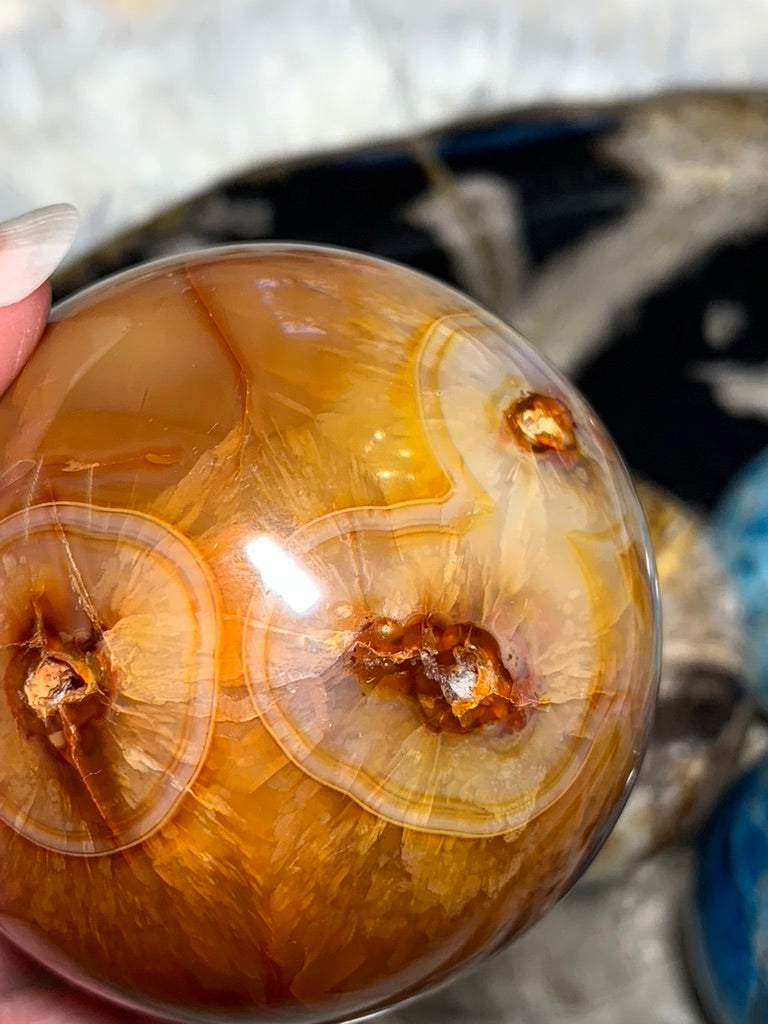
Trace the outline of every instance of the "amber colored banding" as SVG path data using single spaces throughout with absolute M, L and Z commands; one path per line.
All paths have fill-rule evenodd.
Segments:
M 120 843 L 102 830 L 91 793 L 76 785 L 39 717 L 29 714 L 31 737 L 18 737 L 20 693 L 5 701 L 1 766 L 21 765 L 5 787 L 17 810 L 0 817 L 0 930 L 66 976 L 188 1020 L 259 1019 L 307 1024 L 360 1017 L 422 991 L 509 940 L 561 896 L 600 840 L 633 769 L 652 687 L 652 631 L 647 571 L 632 547 L 603 587 L 600 573 L 613 565 L 616 536 L 642 541 L 642 532 L 610 471 L 610 447 L 595 443 L 595 493 L 554 470 L 592 450 L 593 426 L 566 406 L 567 394 L 516 340 L 461 298 L 408 272 L 353 256 L 266 248 L 178 261 L 102 287 L 61 312 L 0 407 L 0 522 L 43 502 L 74 503 L 66 533 L 97 587 L 102 546 L 76 530 L 124 510 L 144 515 L 172 533 L 165 574 L 155 532 L 119 527 L 119 550 L 145 537 L 153 557 L 130 578 L 117 563 L 99 613 L 125 677 L 100 735 L 110 742 L 111 778 L 126 799 L 111 815 Z M 265 586 L 244 553 L 263 534 L 283 546 L 334 603 L 299 613 Z M 547 538 L 569 559 L 572 526 L 584 584 L 573 639 L 561 609 L 567 595 Z M 556 657 L 574 671 L 578 702 L 551 700 Z M 545 625 L 554 650 L 546 674 L 532 646 L 533 682 L 522 654 Z M 85 617 L 61 586 L 56 632 L 71 634 Z M 464 659 L 486 671 L 487 694 L 460 677 Z M 6 643 L 4 662 L 16 681 L 30 663 Z M 505 731 L 527 708 L 528 694 L 539 703 L 525 730 Z M 418 701 L 440 708 L 439 731 L 423 717 Z M 443 609 L 450 620 L 429 622 L 435 636 L 424 641 L 429 609 Z M 383 635 L 387 613 L 402 634 L 388 648 Z M 12 644 L 31 623 L 14 617 Z M 158 606 L 167 580 L 171 614 Z M 347 601 L 351 612 L 337 621 L 333 608 Z M 345 650 L 359 672 L 342 669 Z M 518 653 L 513 625 L 524 621 Z M 507 717 L 483 724 L 499 708 Z

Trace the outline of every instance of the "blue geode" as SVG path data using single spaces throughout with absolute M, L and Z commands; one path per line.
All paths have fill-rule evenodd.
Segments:
M 764 707 L 768 707 L 768 448 L 751 461 L 736 475 L 717 506 L 713 520 L 713 538 L 719 554 L 736 587 L 744 609 L 751 665 L 755 683 L 755 697 Z
M 768 759 L 765 759 L 737 782 L 720 803 L 701 836 L 686 938 L 693 980 L 706 1010 L 716 1024 L 765 1024 L 768 1020 Z

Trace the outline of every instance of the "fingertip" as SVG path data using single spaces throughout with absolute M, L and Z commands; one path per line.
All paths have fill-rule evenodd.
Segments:
M 154 1018 L 128 1010 L 111 1007 L 97 999 L 73 991 L 65 987 L 44 990 L 32 989 L 19 990 L 0 1001 L 0 1024 L 162 1024 Z
M 45 329 L 50 305 L 50 289 L 47 283 L 43 283 L 24 299 L 12 305 L 0 307 L 0 395 L 4 392 L 21 369 Z
M 35 986 L 40 987 L 49 977 L 39 965 L 9 944 L 0 939 L 0 1000 L 19 990 Z
M 15 305 L 36 290 L 57 268 L 68 251 L 76 235 L 79 223 L 79 214 L 71 204 L 61 203 L 41 208 L 0 224 L 0 307 Z

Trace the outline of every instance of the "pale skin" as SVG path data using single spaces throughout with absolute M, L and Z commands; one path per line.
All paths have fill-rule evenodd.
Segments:
M 0 938 L 0 1024 L 151 1024 L 154 1019 L 109 1006 L 99 1000 L 73 990 L 29 960 Z M 8 305 L 0 305 L 0 396 L 11 385 L 42 335 L 50 309 L 50 287 L 45 282 L 36 286 L 20 300 Z M 0 245 L 2 245 L 2 225 L 0 225 Z

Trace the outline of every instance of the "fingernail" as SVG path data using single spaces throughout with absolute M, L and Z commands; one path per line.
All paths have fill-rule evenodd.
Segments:
M 56 204 L 41 208 L 0 224 L 0 306 L 7 306 L 20 301 L 37 289 L 56 269 L 72 244 L 78 228 L 79 218 L 77 210 L 69 204 Z

